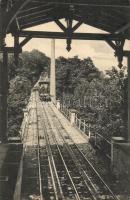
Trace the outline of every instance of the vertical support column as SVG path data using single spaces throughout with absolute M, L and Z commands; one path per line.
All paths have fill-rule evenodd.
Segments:
M 79 119 L 79 129 L 81 129 L 81 116 Z
M 76 116 L 76 110 L 72 109 L 71 108 L 70 115 L 70 121 L 71 125 L 74 125 L 75 124 Z
M 57 102 L 56 106 L 59 111 L 61 109 L 60 100 L 55 101 Z
M 16 35 L 14 37 L 14 58 L 15 62 L 14 60 L 16 66 L 18 66 L 19 50 L 19 37 L 20 36 Z
M 83 124 L 84 126 L 83 132 L 85 133 L 86 131 L 86 126 L 85 119 Z
M 5 12 L 2 6 L 2 2 L 0 2 L 0 54 L 1 58 L 0 65 L 0 142 L 5 143 L 7 140 L 7 88 L 5 86 L 7 82 L 7 76 L 8 78 L 7 71 L 7 57 L 8 59 L 7 53 L 7 49 L 5 47 L 5 40 L 6 32 L 3 27 L 4 22 L 3 21 L 3 13 Z
M 127 56 L 128 66 L 128 135 L 127 140 L 130 144 L 130 51 L 129 51 Z
M 56 84 L 55 69 L 55 41 L 56 40 L 52 39 L 51 44 L 51 61 L 50 76 L 50 93 L 52 102 L 55 104 L 56 100 Z
M 2 62 L 0 64 L 0 140 L 3 144 L 4 143 L 7 141 L 7 99 L 8 83 L 8 66 L 7 68 L 8 64 L 7 65 L 8 61 L 8 53 L 6 47 L 4 47 L 2 51 Z
M 89 122 L 88 126 L 89 138 L 90 140 L 91 136 L 90 125 L 90 124 Z

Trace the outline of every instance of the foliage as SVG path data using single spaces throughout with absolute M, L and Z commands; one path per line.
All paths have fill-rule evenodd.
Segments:
M 91 128 L 93 132 L 97 132 L 103 135 L 109 139 L 114 135 L 118 136 L 118 135 L 126 137 L 125 133 L 127 133 L 127 94 L 128 88 L 126 68 L 118 70 L 113 66 L 111 70 L 107 70 L 105 75 L 97 69 L 93 62 L 90 58 L 81 59 L 76 56 L 72 58 L 59 57 L 56 61 L 57 94 L 58 98 L 69 107 L 77 109 L 79 117 L 83 117 L 86 121 L 91 124 Z M 50 59 L 44 54 L 36 50 L 31 51 L 33 52 L 24 52 L 20 55 L 19 64 L 18 68 L 14 63 L 13 56 L 9 56 L 9 76 L 10 86 L 8 100 L 8 104 L 9 118 L 8 122 L 9 130 L 9 135 L 18 135 L 18 131 L 23 117 L 23 109 L 26 105 L 28 101 L 30 95 L 31 89 L 38 79 L 41 72 L 49 72 Z
M 17 136 L 23 117 L 23 109 L 26 105 L 30 96 L 31 89 L 38 79 L 41 73 L 47 71 L 49 68 L 50 59 L 44 54 L 36 50 L 34 50 L 30 52 L 24 52 L 20 55 L 18 68 L 14 63 L 14 59 L 13 56 L 9 56 L 9 79 L 10 83 L 8 99 L 8 134 L 11 136 Z
M 77 109 L 79 112 L 79 117 L 83 117 L 86 121 L 91 124 L 91 129 L 95 132 L 99 133 L 103 135 L 109 139 L 113 136 L 121 136 L 126 137 L 127 129 L 127 85 L 127 75 L 125 67 L 119 70 L 114 67 L 110 70 L 106 70 L 106 75 L 99 71 L 94 65 L 90 57 L 82 60 L 77 57 L 67 59 L 62 57 L 59 57 L 56 62 L 57 66 L 57 94 L 60 99 L 64 103 L 69 107 Z

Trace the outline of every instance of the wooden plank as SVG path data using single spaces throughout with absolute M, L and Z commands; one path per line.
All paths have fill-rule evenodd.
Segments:
M 58 20 L 54 20 L 55 22 L 61 29 L 62 30 L 65 32 L 66 31 L 66 27 Z
M 31 1 L 32 0 L 20 0 L 16 2 L 9 11 L 4 13 L 4 28 L 7 29 L 7 28 L 15 18 L 20 11 L 20 9 L 22 9 L 25 5 Z
M 19 44 L 21 48 L 29 41 L 33 38 L 30 36 L 27 37 Z
M 51 4 L 66 5 L 77 5 L 96 7 L 105 7 L 116 8 L 120 8 L 124 7 L 126 8 L 130 8 L 130 3 L 128 2 L 129 3 L 124 2 L 124 0 L 119 1 L 115 0 L 111 1 L 112 0 L 101 0 L 97 2 L 96 0 L 75 0 L 70 2 L 69 0 L 68 1 L 66 0 L 67 1 L 61 0 L 44 0 L 44 2 L 53 3 Z
M 53 10 L 53 8 L 49 8 L 44 10 L 43 8 L 42 10 L 40 9 L 34 12 L 29 12 L 25 14 L 21 15 L 18 16 L 18 19 L 24 19 L 24 18 L 28 19 L 30 17 L 34 17 L 38 16 L 42 14 L 46 14 Z
M 130 51 L 128 52 L 127 53 L 127 58 L 128 72 L 128 129 L 127 140 L 130 144 Z
M 72 35 L 72 39 L 87 40 L 107 40 L 105 39 L 113 40 L 117 40 L 125 38 L 125 35 L 119 34 L 110 34 L 94 33 L 73 33 Z M 62 39 L 66 39 L 68 38 L 67 34 L 66 34 L 62 32 L 54 32 L 38 31 L 21 31 L 20 33 L 19 31 L 19 36 L 22 37 L 27 37 L 29 35 L 33 38 L 49 38 Z
M 31 27 L 39 25 L 50 22 L 54 21 L 53 20 L 52 18 L 46 18 L 48 19 L 43 19 L 37 20 L 33 22 L 32 22 L 25 24 L 27 23 L 24 24 L 19 25 L 21 26 L 21 29 L 25 29 Z M 25 37 L 26 37 L 26 36 L 25 35 Z

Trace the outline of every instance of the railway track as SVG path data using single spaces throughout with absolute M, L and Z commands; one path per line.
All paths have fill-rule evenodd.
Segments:
M 37 92 L 34 92 L 33 97 L 34 105 L 34 109 L 32 113 L 33 121 L 33 137 L 37 136 L 34 146 L 32 140 L 32 147 L 27 147 L 26 151 L 30 151 L 30 156 L 28 152 L 31 159 L 29 163 L 35 166 L 35 170 L 31 172 L 30 168 L 30 174 L 36 174 L 36 178 L 32 177 L 30 184 L 35 181 L 35 183 L 31 190 L 37 195 L 31 197 L 37 197 L 38 200 L 86 200 L 115 199 L 117 200 L 117 198 L 108 187 L 94 168 L 84 155 L 83 153 L 70 137 L 67 132 L 63 127 L 60 121 L 56 117 L 49 103 L 42 104 L 39 99 Z M 29 196 L 29 190 L 28 193 L 24 196 Z
M 38 167 L 39 163 L 38 158 L 38 144 L 35 140 L 36 133 L 37 129 L 37 125 L 36 108 L 36 104 L 38 96 L 35 91 L 31 94 L 31 98 L 30 101 L 33 102 L 34 106 L 29 108 L 29 113 L 28 122 L 26 122 L 26 126 L 24 132 L 23 142 L 24 146 L 24 150 L 23 169 L 22 187 L 21 190 L 21 199 L 27 200 L 33 198 L 35 193 L 35 197 L 39 197 L 40 191 L 40 179 L 38 171 Z M 33 127 L 34 128 L 30 129 L 32 125 Z M 30 130 L 31 132 L 31 139 L 30 136 Z
M 53 127 L 51 127 L 51 125 L 50 120 L 46 111 L 43 106 L 44 111 L 43 109 L 44 120 L 46 119 L 46 122 L 44 121 L 44 127 L 47 127 L 46 130 L 50 129 L 51 130 L 49 133 L 48 138 L 50 135 L 51 140 L 53 137 L 53 141 L 56 146 L 55 149 L 53 146 L 53 151 L 55 155 L 55 162 L 57 170 L 57 174 L 59 175 L 60 179 L 62 179 L 67 176 L 69 178 L 67 182 L 67 185 L 64 180 L 64 182 L 61 182 L 60 180 L 62 190 L 65 198 L 66 198 L 66 200 L 69 195 L 69 199 L 95 199 L 93 200 L 99 199 L 99 198 L 96 192 L 95 194 L 94 187 L 94 185 L 90 187 L 90 182 L 85 172 L 82 168 L 77 161 L 77 160 L 75 157 L 75 155 L 72 155 L 73 153 L 70 148 L 67 144 L 62 137 L 63 143 L 63 145 L 59 145 L 58 141 L 57 140 L 53 131 Z M 66 191 L 65 192 L 65 183 L 66 187 L 70 190 Z M 64 171 L 64 177 L 63 174 L 63 169 Z M 61 174 L 60 174 L 62 171 L 62 177 Z M 62 162 L 62 166 L 61 164 Z
M 46 114 L 48 120 L 51 124 L 51 120 L 53 121 L 53 125 L 57 130 L 60 138 L 62 138 L 66 151 L 68 151 L 76 166 L 85 182 L 88 187 L 90 194 L 91 192 L 92 199 L 101 199 L 105 197 L 107 198 L 105 199 L 113 199 L 117 200 L 118 198 L 114 195 L 112 191 L 92 165 L 79 148 L 72 140 L 71 138 L 70 138 L 72 145 L 68 145 L 68 144 L 65 139 L 64 135 L 68 134 L 61 124 L 59 120 L 54 115 L 54 113 L 52 109 L 48 103 L 48 108 L 46 111 L 45 107 L 43 107 L 44 111 Z M 53 116 L 55 117 L 51 117 L 49 120 L 49 116 Z M 68 137 L 69 139 L 69 134 Z
M 54 182 L 57 183 L 57 178 L 58 180 L 58 184 L 55 185 L 55 197 L 57 197 L 57 199 L 74 199 L 78 200 L 83 199 L 88 199 L 89 195 L 90 197 L 90 193 L 89 191 L 84 184 L 85 184 L 83 179 L 79 173 L 75 168 L 75 164 L 72 159 L 70 155 L 66 152 L 65 151 L 63 156 L 63 153 L 64 149 L 62 145 L 58 145 L 58 142 L 54 135 L 51 127 L 46 114 L 47 113 L 43 112 L 44 120 L 44 129 L 46 144 L 47 148 L 49 148 L 49 154 L 51 158 L 53 161 L 53 163 L 51 163 L 50 167 L 53 166 L 52 169 L 52 176 L 54 172 L 54 174 L 57 174 L 57 176 L 54 176 Z M 46 131 L 49 130 L 51 131 Z

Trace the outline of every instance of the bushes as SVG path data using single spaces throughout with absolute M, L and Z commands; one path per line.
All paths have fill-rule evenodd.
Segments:
M 96 132 L 103 135 L 109 139 L 113 136 L 121 136 L 126 137 L 127 129 L 127 85 L 127 75 L 125 67 L 118 71 L 114 66 L 111 70 L 107 70 L 105 75 L 97 69 L 90 58 L 84 59 L 82 60 L 77 57 L 68 59 L 60 58 L 57 61 L 57 94 L 60 99 L 69 107 L 76 108 L 79 112 L 79 117 L 85 118 L 86 122 L 91 123 L 92 129 Z
M 19 133 L 19 131 L 23 117 L 23 108 L 25 108 L 28 102 L 29 96 L 30 98 L 31 89 L 38 79 L 40 75 L 40 73 L 48 70 L 50 61 L 48 57 L 44 54 L 36 50 L 31 51 L 33 52 L 23 52 L 20 56 L 19 62 L 19 66 L 17 68 L 15 65 L 12 57 L 9 58 L 9 79 L 10 83 L 8 99 L 8 135 L 11 136 L 17 136 Z

